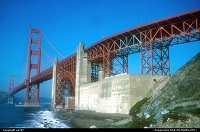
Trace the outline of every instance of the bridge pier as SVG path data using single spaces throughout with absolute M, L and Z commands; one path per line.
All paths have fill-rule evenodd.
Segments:
M 56 59 L 58 58 L 54 59 L 53 64 L 53 69 L 52 82 L 52 100 L 51 104 L 52 108 L 56 108 L 56 88 L 57 84 L 56 86 L 57 79 L 57 75 L 56 77 L 57 73 L 57 69 L 56 71 L 58 59 Z
M 102 63 L 99 63 L 98 76 L 98 81 L 102 80 L 103 78 L 104 73 L 103 70 Z
M 84 51 L 84 44 L 81 42 L 80 42 L 77 48 L 77 53 L 76 74 L 75 92 L 75 109 L 79 109 L 80 97 L 80 85 L 86 83 L 91 82 L 91 65 L 90 61 L 88 64 L 87 54 Z
M 13 96 L 8 96 L 8 104 L 13 104 L 14 102 Z

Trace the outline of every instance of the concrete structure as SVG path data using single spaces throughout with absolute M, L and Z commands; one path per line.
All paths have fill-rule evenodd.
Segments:
M 14 104 L 14 101 L 13 96 L 8 96 L 8 104 Z
M 157 81 L 165 76 L 156 76 L 144 75 L 126 74 L 122 74 L 124 75 L 119 75 L 112 77 L 107 78 L 97 82 L 85 84 L 80 85 L 79 109 L 82 110 L 93 110 L 97 112 L 110 113 L 119 113 L 128 114 L 132 106 L 143 98 L 152 88 L 152 86 L 156 83 L 156 79 Z
M 75 108 L 78 109 L 79 109 L 80 91 L 80 87 L 82 84 L 90 82 L 91 79 L 90 74 L 91 69 L 90 71 L 91 64 L 87 61 L 87 55 L 88 54 L 84 53 L 84 44 L 81 42 L 80 42 L 77 49 L 77 58 L 76 63 L 77 61 L 76 66 L 76 75 L 75 92 Z
M 75 107 L 75 97 L 66 97 L 65 106 L 66 109 L 74 109 Z
M 91 83 L 91 64 L 87 59 L 87 55 L 84 51 L 84 44 L 80 43 L 77 49 L 77 53 L 76 74 L 75 99 L 75 109 L 84 110 L 93 110 L 97 112 L 110 113 L 121 113 L 128 114 L 128 113 L 132 106 L 140 100 L 152 89 L 154 84 L 160 79 L 167 76 L 158 76 L 144 75 L 126 74 L 122 74 L 114 76 L 103 78 L 103 71 L 101 65 L 98 72 L 99 75 L 98 82 L 95 82 Z
M 65 108 L 63 107 L 65 106 L 61 105 L 56 104 L 56 98 L 58 97 L 56 97 L 59 92 L 58 88 L 57 87 L 57 82 L 58 78 L 56 77 L 58 77 L 57 68 L 58 59 L 56 59 L 58 58 L 54 59 L 53 63 L 53 67 L 52 82 L 52 104 L 51 102 L 52 108 Z
M 148 92 L 152 89 L 154 84 L 160 79 L 167 76 L 158 76 L 144 75 L 126 74 L 122 74 L 114 76 L 103 78 L 103 71 L 102 66 L 100 63 L 98 74 L 98 82 L 91 83 L 91 64 L 87 58 L 87 53 L 84 52 L 84 45 L 81 41 L 78 46 L 77 50 L 76 71 L 75 97 L 66 97 L 65 106 L 56 105 L 56 95 L 57 89 L 56 91 L 57 73 L 57 59 L 54 60 L 53 70 L 52 85 L 52 108 L 59 108 L 75 109 L 84 110 L 93 110 L 97 112 L 110 113 L 122 113 L 127 114 L 133 105 L 145 97 Z
M 56 96 L 55 98 L 56 94 L 56 89 L 57 75 L 57 70 L 56 69 L 58 60 L 56 58 L 53 62 L 53 68 L 52 81 L 52 99 L 51 97 L 52 101 L 51 105 L 52 103 L 52 108 L 53 108 L 57 107 L 55 106 L 56 102 Z

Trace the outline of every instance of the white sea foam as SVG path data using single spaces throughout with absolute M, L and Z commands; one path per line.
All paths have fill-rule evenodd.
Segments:
M 53 111 L 49 111 L 45 110 L 47 111 L 40 111 L 36 112 L 36 114 L 31 113 L 27 114 L 30 116 L 31 114 L 32 118 L 32 119 L 26 120 L 21 124 L 19 124 L 15 127 L 19 128 L 23 127 L 24 128 L 71 128 L 65 124 L 61 119 L 55 117 L 55 115 Z

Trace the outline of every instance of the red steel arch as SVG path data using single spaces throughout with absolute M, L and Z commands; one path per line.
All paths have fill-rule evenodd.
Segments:
M 56 75 L 58 76 L 57 79 L 56 95 L 56 105 L 62 105 L 63 102 L 62 102 L 65 95 L 63 95 L 63 89 L 64 91 L 62 84 L 63 81 L 68 81 L 70 85 L 69 92 L 69 96 L 75 96 L 75 79 L 73 74 L 72 74 L 68 71 L 63 71 L 65 72 L 60 72 Z

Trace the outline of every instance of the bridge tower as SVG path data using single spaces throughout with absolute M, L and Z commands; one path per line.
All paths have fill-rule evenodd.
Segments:
M 10 96 L 11 91 L 14 89 L 14 78 L 11 74 L 10 78 L 9 87 L 8 98 L 8 102 L 9 104 L 13 104 L 13 96 Z
M 29 105 L 39 106 L 39 83 L 37 84 L 32 84 L 31 81 L 31 77 L 34 74 L 38 75 L 40 72 L 40 68 L 41 50 L 41 30 L 37 29 L 30 29 L 30 34 L 28 46 L 28 60 L 27 69 L 26 86 L 26 97 L 25 106 L 31 106 Z M 36 74 L 34 71 L 32 74 L 32 70 L 36 70 Z M 36 60 L 33 60 L 37 58 L 37 62 Z

